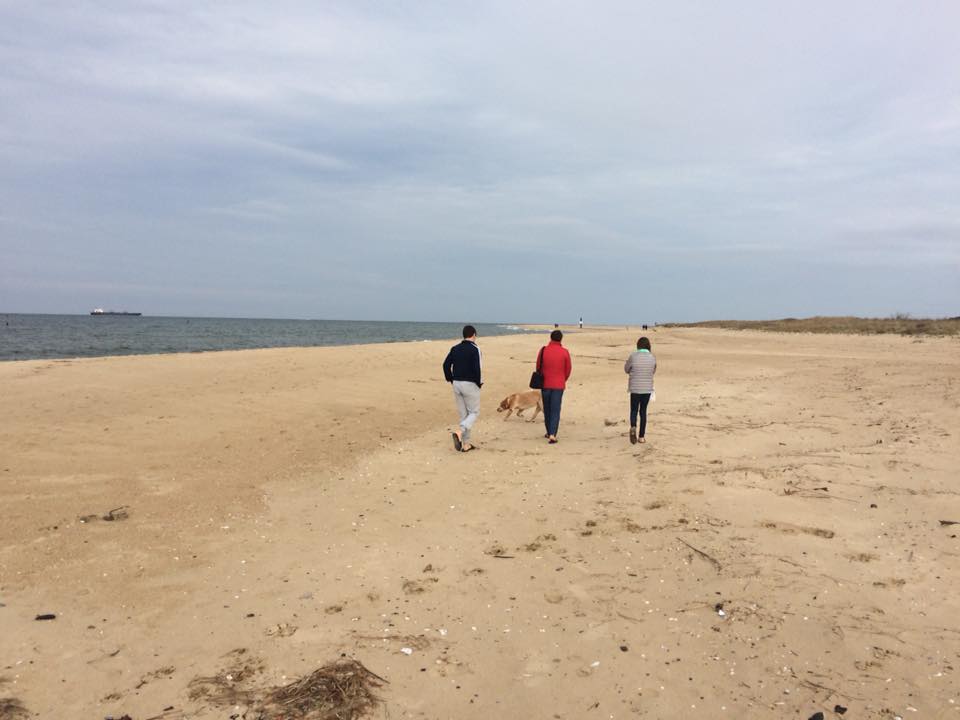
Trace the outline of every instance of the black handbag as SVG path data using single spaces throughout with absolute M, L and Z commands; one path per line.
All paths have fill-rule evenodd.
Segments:
M 543 348 L 541 348 L 537 360 L 536 370 L 531 375 L 529 386 L 532 389 L 542 389 L 544 381 L 543 375 L 541 370 L 542 366 L 542 362 Z

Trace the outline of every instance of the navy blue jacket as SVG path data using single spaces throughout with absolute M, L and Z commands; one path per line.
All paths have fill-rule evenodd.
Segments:
M 481 376 L 481 358 L 480 351 L 476 344 L 468 340 L 464 340 L 460 343 L 452 347 L 443 364 L 443 370 L 445 378 L 448 382 L 456 381 L 467 381 L 474 382 L 478 387 L 482 387 Z

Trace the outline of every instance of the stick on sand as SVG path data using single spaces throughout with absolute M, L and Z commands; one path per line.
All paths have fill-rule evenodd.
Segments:
M 681 538 L 677 537 L 678 540 L 692 550 L 705 559 L 710 562 L 718 573 L 723 569 L 720 562 L 710 555 L 692 545 Z

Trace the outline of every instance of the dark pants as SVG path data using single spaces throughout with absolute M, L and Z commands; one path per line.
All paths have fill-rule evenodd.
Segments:
M 634 429 L 637 425 L 637 417 L 639 409 L 640 423 L 638 437 L 643 438 L 645 433 L 647 418 L 647 410 L 651 394 L 649 393 L 630 393 L 630 427 Z
M 556 436 L 558 431 L 563 393 L 564 389 L 547 389 L 545 388 L 541 390 L 545 426 L 547 435 Z

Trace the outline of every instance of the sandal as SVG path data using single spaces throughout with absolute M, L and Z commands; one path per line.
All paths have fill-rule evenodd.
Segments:
M 462 451 L 463 445 L 460 437 L 455 433 L 451 433 L 454 447 L 456 451 Z

